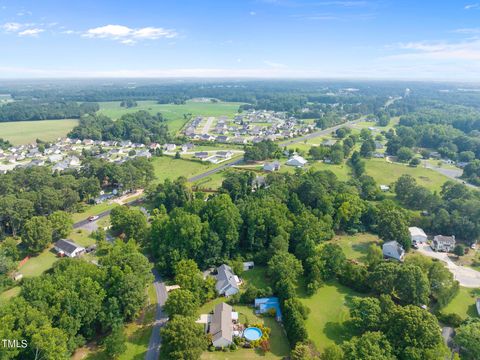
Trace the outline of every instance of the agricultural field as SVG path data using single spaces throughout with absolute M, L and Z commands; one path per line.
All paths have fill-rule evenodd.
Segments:
M 363 295 L 335 282 L 331 282 L 323 285 L 313 296 L 308 297 L 304 296 L 299 299 L 309 308 L 310 312 L 306 321 L 306 325 L 309 337 L 316 346 L 319 351 L 323 351 L 327 347 L 333 344 L 339 344 L 348 339 L 352 336 L 351 331 L 345 327 L 344 322 L 349 319 L 349 303 L 354 296 L 361 296 Z
M 78 120 L 70 119 L 64 120 L 52 120 L 30 121 L 6 122 L 0 122 L 0 137 L 8 140 L 15 145 L 25 144 L 35 142 L 36 139 L 40 139 L 46 141 L 51 141 L 55 140 L 59 137 L 64 137 L 71 129 L 77 125 Z
M 156 113 L 160 112 L 163 116 L 169 120 L 168 125 L 171 132 L 176 133 L 181 129 L 188 120 L 183 115 L 190 114 L 193 116 L 219 116 L 223 115 L 231 117 L 236 114 L 241 103 L 229 102 L 219 102 L 215 103 L 207 102 L 198 102 L 189 100 L 184 104 L 179 105 L 169 104 L 159 104 L 155 101 L 137 101 L 138 106 L 131 108 L 125 108 L 120 106 L 120 102 L 100 102 L 100 109 L 98 113 L 105 115 L 114 119 L 120 118 L 123 114 L 135 112 L 141 110 L 145 110 L 151 113 Z

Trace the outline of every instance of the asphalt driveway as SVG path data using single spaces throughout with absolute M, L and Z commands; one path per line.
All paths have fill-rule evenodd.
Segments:
M 468 267 L 456 265 L 448 256 L 448 254 L 443 252 L 434 252 L 428 244 L 423 244 L 425 245 L 421 245 L 417 251 L 424 255 L 434 258 L 438 259 L 444 262 L 446 266 L 449 270 L 454 276 L 461 286 L 471 288 L 475 288 L 480 287 L 480 272 Z

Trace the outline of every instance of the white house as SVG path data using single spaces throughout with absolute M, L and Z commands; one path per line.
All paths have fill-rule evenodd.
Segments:
M 427 236 L 423 230 L 423 229 L 416 227 L 409 227 L 410 236 L 413 244 L 425 243 L 427 240 Z
M 298 155 L 293 155 L 286 163 L 287 165 L 292 166 L 298 167 L 302 167 L 307 164 L 307 160 L 306 160 L 302 157 Z
M 384 192 L 388 192 L 390 189 L 391 188 L 387 185 L 380 185 L 380 190 Z
M 436 235 L 433 240 L 431 246 L 433 250 L 438 251 L 449 252 L 453 251 L 454 248 L 456 243 L 454 235 L 450 236 Z
M 217 273 L 216 278 L 217 280 L 216 285 L 216 289 L 219 295 L 223 295 L 227 297 L 235 294 L 239 292 L 239 287 L 240 281 L 237 275 L 234 274 L 230 266 L 223 264 L 217 268 Z
M 405 254 L 405 252 L 402 246 L 396 241 L 390 241 L 385 243 L 384 242 L 382 249 L 384 257 L 395 259 L 399 261 L 403 261 Z
M 72 258 L 77 256 L 84 252 L 85 250 L 86 249 L 76 244 L 72 241 L 65 239 L 61 239 L 54 244 L 54 247 L 58 254 L 62 256 L 67 256 Z

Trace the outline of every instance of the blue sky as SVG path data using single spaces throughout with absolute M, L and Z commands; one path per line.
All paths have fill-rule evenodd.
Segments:
M 431 0 L 347 0 L 343 1 L 317 0 L 193 0 L 119 1 L 0 0 L 0 78 L 31 77 L 247 77 L 407 79 L 461 80 L 480 81 L 480 1 Z

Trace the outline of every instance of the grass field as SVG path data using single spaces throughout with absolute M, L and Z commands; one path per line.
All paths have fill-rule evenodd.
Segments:
M 168 125 L 171 132 L 176 133 L 182 128 L 185 123 L 184 114 L 191 114 L 194 116 L 218 116 L 225 115 L 231 117 L 236 114 L 241 103 L 226 102 L 210 103 L 187 101 L 186 104 L 179 105 L 169 104 L 157 104 L 156 101 L 137 101 L 138 106 L 133 108 L 126 108 L 120 107 L 120 102 L 101 102 L 99 113 L 110 117 L 113 119 L 119 119 L 123 114 L 135 112 L 141 110 L 145 110 L 153 114 L 160 112 L 168 120 Z
M 162 182 L 168 178 L 172 180 L 176 179 L 181 176 L 188 178 L 201 173 L 208 171 L 208 170 L 218 166 L 210 163 L 202 163 L 198 161 L 192 161 L 181 159 L 175 159 L 169 156 L 153 157 L 152 164 L 154 168 L 154 172 L 156 177 L 156 182 Z
M 315 344 L 318 350 L 322 351 L 327 347 L 335 343 L 339 344 L 351 337 L 352 333 L 344 326 L 344 322 L 349 319 L 349 302 L 353 296 L 363 296 L 352 290 L 337 283 L 330 283 L 323 286 L 311 297 L 302 297 L 301 300 L 310 310 L 306 324 L 309 337 Z
M 442 309 L 442 312 L 447 313 L 455 313 L 459 315 L 463 318 L 465 318 L 468 316 L 477 318 L 478 316 L 475 304 L 476 300 L 480 295 L 480 289 L 475 289 L 460 287 L 459 293 L 456 295 L 446 307 Z
M 53 263 L 59 259 L 51 248 L 45 250 L 41 253 L 35 257 L 31 257 L 18 271 L 26 278 L 38 276 L 44 272 L 52 267 Z
M 16 296 L 20 293 L 20 286 L 16 286 L 12 288 L 1 293 L 0 294 L 0 305 L 3 303 L 7 302 L 10 299 Z
M 411 167 L 401 164 L 388 162 L 384 159 L 366 159 L 366 174 L 371 176 L 376 180 L 377 184 L 383 184 L 387 185 L 393 183 L 403 174 L 408 174 L 414 177 L 419 185 L 424 186 L 431 190 L 439 191 L 445 181 L 450 180 L 445 176 L 438 173 L 433 170 L 421 167 Z
M 0 123 L 0 137 L 9 140 L 13 145 L 25 144 L 34 142 L 38 138 L 47 141 L 51 141 L 64 136 L 77 124 L 77 120 L 68 119 L 66 120 L 52 120 L 32 121 L 4 122 Z
M 342 249 L 345 255 L 348 259 L 352 259 L 360 261 L 364 261 L 364 258 L 367 252 L 368 247 L 372 244 L 380 244 L 381 240 L 375 235 L 367 233 L 362 233 L 351 236 L 347 235 L 339 235 L 335 236 L 332 242 L 337 243 Z

